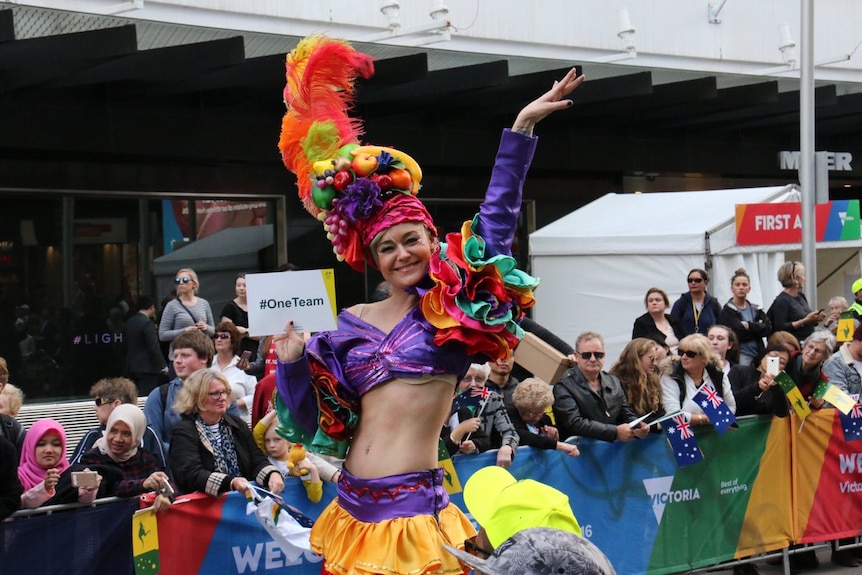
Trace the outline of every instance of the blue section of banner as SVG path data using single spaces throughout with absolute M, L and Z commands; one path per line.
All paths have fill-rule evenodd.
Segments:
M 113 573 L 124 574 L 133 573 L 131 532 L 132 516 L 138 505 L 137 498 L 121 502 L 58 512 L 52 514 L 16 519 L 10 522 L 0 522 L 0 575 L 47 574 L 100 574 Z
M 183 235 L 180 229 L 173 210 L 173 201 L 166 199 L 162 201 L 162 225 L 163 247 L 165 255 L 174 251 L 176 245 L 182 245 L 183 241 Z
M 823 237 L 820 241 L 837 241 L 841 240 L 844 226 L 844 222 L 841 218 L 841 213 L 847 213 L 849 202 L 848 200 L 836 200 L 831 202 Z
M 653 508 L 653 500 L 648 491 L 648 480 L 655 478 L 672 478 L 677 468 L 663 434 L 651 434 L 642 440 L 623 443 L 582 440 L 579 446 L 581 454 L 578 458 L 567 457 L 558 451 L 519 449 L 509 471 L 518 479 L 531 478 L 552 486 L 568 494 L 573 511 L 583 529 L 583 534 L 605 552 L 618 573 L 646 573 L 659 523 Z M 495 453 L 486 453 L 481 455 L 455 456 L 454 462 L 462 486 L 478 468 L 495 464 Z M 461 493 L 450 498 L 466 512 Z
M 247 514 L 247 498 L 236 492 L 230 492 L 222 509 L 222 518 L 214 533 L 204 562 L 199 572 L 201 574 L 217 573 L 228 574 L 263 573 L 288 573 L 298 573 L 319 574 L 322 558 L 309 553 L 298 562 L 288 562 L 280 549 L 266 531 L 257 521 L 254 516 Z M 288 479 L 282 496 L 284 500 L 310 517 L 315 518 L 321 513 L 326 504 L 335 497 L 335 485 L 331 483 L 325 484 L 324 495 L 320 503 L 314 504 L 309 501 L 300 481 Z

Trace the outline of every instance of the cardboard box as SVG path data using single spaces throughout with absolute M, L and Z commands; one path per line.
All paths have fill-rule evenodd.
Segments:
M 515 349 L 514 356 L 514 361 L 537 377 L 552 385 L 558 381 L 569 367 L 568 358 L 560 352 L 532 333 L 526 332 L 522 340 Z

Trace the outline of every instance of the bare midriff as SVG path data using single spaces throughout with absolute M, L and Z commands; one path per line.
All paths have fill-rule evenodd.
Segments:
M 372 389 L 362 397 L 360 421 L 352 440 L 345 466 L 354 475 L 361 478 L 375 478 L 436 468 L 438 464 L 438 442 L 441 430 L 450 412 L 456 376 L 443 375 L 424 379 L 418 385 L 415 379 L 393 379 Z

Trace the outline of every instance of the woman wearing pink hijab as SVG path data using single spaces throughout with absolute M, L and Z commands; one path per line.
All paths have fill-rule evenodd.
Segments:
M 27 433 L 23 445 L 18 472 L 19 479 L 24 489 L 21 499 L 21 507 L 27 509 L 37 508 L 56 495 L 55 489 L 62 474 L 68 472 L 70 465 L 66 457 L 66 434 L 64 428 L 58 421 L 51 419 L 43 419 L 35 422 Z M 82 503 L 92 503 L 98 491 L 97 487 L 78 488 L 78 501 Z

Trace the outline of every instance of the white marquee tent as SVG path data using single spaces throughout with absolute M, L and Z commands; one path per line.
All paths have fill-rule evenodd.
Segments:
M 800 201 L 799 191 L 795 185 L 773 187 L 639 194 L 608 194 L 540 229 L 530 235 L 532 273 L 541 278 L 533 318 L 574 346 L 578 333 L 589 330 L 604 335 L 608 356 L 604 369 L 609 369 L 630 338 L 633 320 L 645 312 L 643 297 L 649 288 L 658 287 L 668 292 L 672 304 L 687 287 L 685 279 L 691 268 L 705 268 L 712 279 L 709 290 L 722 304 L 730 298 L 730 277 L 737 268 L 744 267 L 751 277 L 752 287 L 749 299 L 767 308 L 781 289 L 776 277 L 778 267 L 787 259 L 800 259 L 800 245 L 736 246 L 735 205 L 741 204 Z M 860 242 L 819 242 L 817 260 L 819 308 L 824 308 L 832 295 L 848 295 L 850 282 L 860 277 Z

